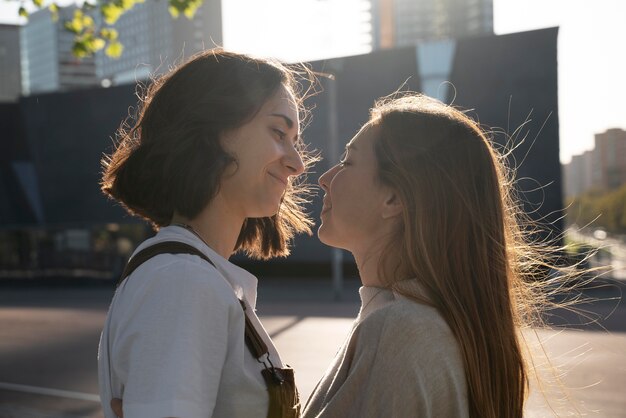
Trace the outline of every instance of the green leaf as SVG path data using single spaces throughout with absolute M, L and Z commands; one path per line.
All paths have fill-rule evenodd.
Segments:
M 83 27 L 88 28 L 93 28 L 95 25 L 93 18 L 87 15 L 84 15 L 82 19 L 82 23 Z
M 169 0 L 169 8 L 170 14 L 174 17 L 178 17 L 182 13 L 189 19 L 193 18 L 198 8 L 202 5 L 204 0 Z
M 72 54 L 77 57 L 79 58 L 83 58 L 88 56 L 91 55 L 86 45 L 85 41 L 81 40 L 75 40 L 75 41 L 72 48 Z
M 112 3 L 106 3 L 101 6 L 101 12 L 105 21 L 109 25 L 113 25 L 120 17 L 123 14 L 124 10 L 120 7 Z
M 124 48 L 122 44 L 118 41 L 114 41 L 110 42 L 105 51 L 106 55 L 112 58 L 119 58 L 122 54 Z
M 26 9 L 22 6 L 21 6 L 18 11 L 18 15 L 25 18 L 28 18 L 29 14 Z
M 73 19 L 64 23 L 64 27 L 69 31 L 76 34 L 80 34 L 86 29 L 92 28 L 94 24 L 92 18 L 85 16 L 81 10 L 75 10 L 74 14 Z
M 190 6 L 184 10 L 184 14 L 187 18 L 191 20 L 194 16 L 196 12 L 198 7 L 196 6 Z
M 113 41 L 118 39 L 118 32 L 116 29 L 110 28 L 104 28 L 100 30 L 100 36 L 104 39 L 109 41 Z
M 64 22 L 64 28 L 69 31 L 75 34 L 79 34 L 82 30 L 82 24 L 78 22 L 75 20 L 70 20 L 72 21 L 68 21 Z
M 170 15 L 174 18 L 178 18 L 180 13 L 178 9 L 177 8 L 173 6 L 169 6 L 168 8 Z
M 126 10 L 130 10 L 134 5 L 135 1 L 133 0 L 119 0 L 118 3 L 118 4 L 122 9 Z
M 51 15 L 53 22 L 57 22 L 59 17 L 58 11 L 59 11 L 58 5 L 56 3 L 52 3 L 48 8 L 51 14 Z
M 103 39 L 95 37 L 91 40 L 90 46 L 91 50 L 95 52 L 101 50 L 106 44 L 106 43 Z

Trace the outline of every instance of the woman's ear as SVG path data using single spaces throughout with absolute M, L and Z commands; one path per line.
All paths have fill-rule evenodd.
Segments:
M 389 219 L 401 215 L 403 210 L 403 206 L 401 201 L 399 197 L 395 191 L 389 190 L 387 197 L 384 201 L 382 211 L 382 215 L 383 219 Z

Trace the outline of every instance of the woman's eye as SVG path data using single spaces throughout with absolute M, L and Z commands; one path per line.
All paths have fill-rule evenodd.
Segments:
M 351 165 L 351 161 L 349 161 L 348 154 L 347 150 L 345 151 L 344 151 L 340 158 L 339 165 L 340 167 L 344 167 L 350 165 Z
M 286 133 L 279 129 L 274 128 L 273 130 L 275 134 L 276 133 L 279 138 L 279 139 L 284 140 L 286 136 Z

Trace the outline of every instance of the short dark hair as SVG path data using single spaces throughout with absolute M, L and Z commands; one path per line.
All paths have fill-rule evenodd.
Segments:
M 155 229 L 170 224 L 174 211 L 190 219 L 198 215 L 219 191 L 221 177 L 225 169 L 236 160 L 221 147 L 220 138 L 222 133 L 239 127 L 252 119 L 264 104 L 283 86 L 293 94 L 301 111 L 303 98 L 295 77 L 296 71 L 277 62 L 255 58 L 218 49 L 213 49 L 199 53 L 174 70 L 154 81 L 141 99 L 135 124 L 131 128 L 124 124 L 118 131 L 118 143 L 113 153 L 102 160 L 104 170 L 100 187 L 105 194 L 121 203 L 130 214 L 139 216 L 149 221 Z M 289 243 L 296 232 L 311 233 L 312 222 L 303 210 L 305 186 L 295 181 L 286 191 L 279 214 L 266 218 L 250 218 L 245 221 L 234 251 L 242 250 L 252 257 L 264 259 L 289 254 Z M 299 141 L 298 146 L 307 167 L 313 160 L 304 151 L 304 145 Z

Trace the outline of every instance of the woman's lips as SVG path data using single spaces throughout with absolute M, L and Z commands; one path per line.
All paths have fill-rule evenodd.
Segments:
M 332 207 L 333 206 L 329 204 L 325 202 L 324 201 L 321 213 L 321 215 L 329 211 Z

